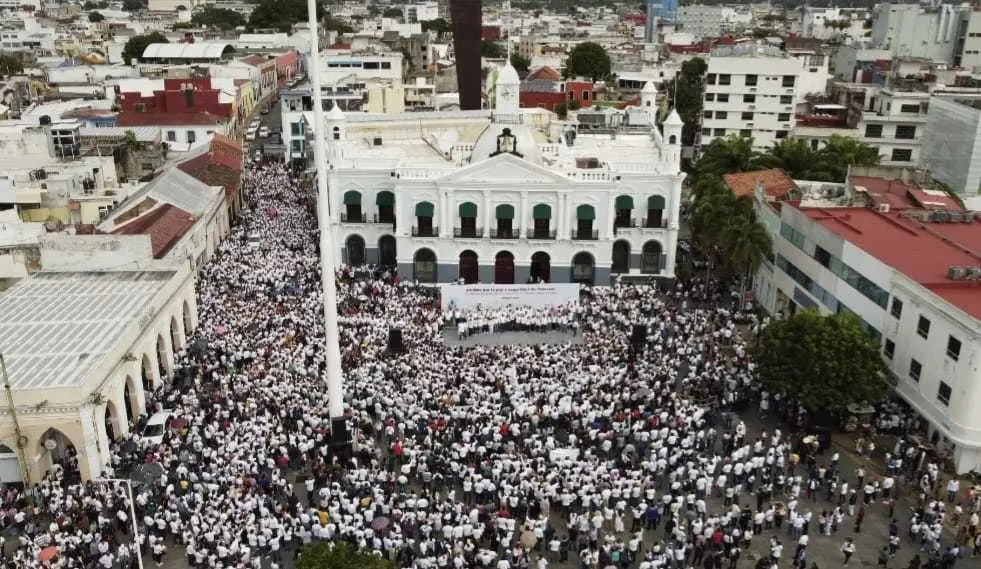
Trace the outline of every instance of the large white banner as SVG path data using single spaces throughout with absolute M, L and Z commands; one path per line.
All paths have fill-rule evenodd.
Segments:
M 564 283 L 560 284 L 529 284 L 525 285 L 479 284 L 466 285 L 454 284 L 441 284 L 441 308 L 446 312 L 451 305 L 457 309 L 468 309 L 478 305 L 488 308 L 497 308 L 509 305 L 539 307 L 546 307 L 566 304 L 578 301 L 580 292 L 580 285 L 576 283 Z

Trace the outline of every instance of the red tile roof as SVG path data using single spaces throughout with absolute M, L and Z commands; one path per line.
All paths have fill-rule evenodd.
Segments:
M 186 125 L 205 126 L 225 123 L 229 120 L 207 112 L 139 112 L 126 111 L 118 113 L 116 120 L 119 127 L 135 126 L 179 126 Z
M 158 259 L 164 257 L 171 248 L 181 239 L 197 220 L 197 216 L 185 211 L 170 204 L 165 203 L 126 224 L 114 230 L 112 234 L 129 235 L 149 235 L 151 240 L 152 255 Z
M 236 154 L 240 161 L 242 157 L 243 147 L 241 142 L 222 134 L 215 134 L 210 144 L 209 150 L 212 152 L 219 152 L 225 154 Z
M 771 169 L 723 175 L 724 181 L 737 197 L 752 196 L 758 181 L 762 183 L 769 202 L 785 199 L 792 191 L 798 191 L 797 186 L 789 176 L 780 169 Z
M 556 82 L 561 81 L 562 77 L 555 69 L 549 66 L 543 66 L 530 72 L 525 78 L 526 81 L 541 79 L 548 80 Z
M 883 214 L 868 208 L 806 208 L 801 211 L 833 233 L 850 242 L 923 286 L 976 319 L 981 319 L 981 281 L 950 280 L 947 275 L 948 268 L 954 266 L 967 268 L 981 266 L 981 226 L 977 223 L 933 223 L 908 220 L 897 213 Z
M 241 185 L 242 176 L 241 167 L 241 154 L 237 159 L 226 153 L 206 152 L 178 164 L 177 168 L 205 184 L 212 186 L 219 186 L 224 189 L 227 203 L 233 203 L 238 195 Z
M 252 55 L 242 59 L 242 61 L 250 65 L 255 66 L 261 65 L 267 62 L 267 58 L 261 55 Z
M 933 190 L 925 190 L 914 184 L 909 183 L 899 179 L 888 179 L 875 177 L 853 176 L 849 179 L 853 188 L 865 188 L 874 205 L 889 204 L 891 209 L 901 210 L 912 209 L 941 209 L 949 211 L 963 211 L 961 205 L 944 192 Z

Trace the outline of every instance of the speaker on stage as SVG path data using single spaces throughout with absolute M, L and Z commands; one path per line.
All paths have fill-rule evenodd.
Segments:
M 647 339 L 647 327 L 644 325 L 634 325 L 632 331 L 630 338 L 630 343 L 635 346 L 642 346 L 646 343 Z
M 405 351 L 405 347 L 404 347 L 402 330 L 398 328 L 390 328 L 389 332 L 388 347 L 389 352 L 401 353 Z

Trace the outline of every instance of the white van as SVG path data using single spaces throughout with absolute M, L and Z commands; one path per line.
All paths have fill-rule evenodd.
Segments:
M 250 127 L 247 131 L 246 136 L 246 140 L 252 141 L 256 140 L 257 136 L 259 130 L 258 127 Z
M 151 416 L 144 427 L 142 433 L 141 432 L 143 444 L 151 446 L 159 445 L 163 440 L 167 428 L 167 424 L 172 415 L 170 411 L 160 411 Z

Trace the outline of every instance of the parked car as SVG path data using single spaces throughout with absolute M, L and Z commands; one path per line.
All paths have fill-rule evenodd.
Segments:
M 170 411 L 161 411 L 152 415 L 145 425 L 141 434 L 143 443 L 154 447 L 162 443 L 169 421 L 172 415 Z
M 259 137 L 264 138 L 268 138 L 270 134 L 270 130 L 268 127 L 264 126 L 259 129 Z
M 269 114 L 270 110 L 269 106 L 264 106 L 260 112 L 262 115 L 266 115 Z

